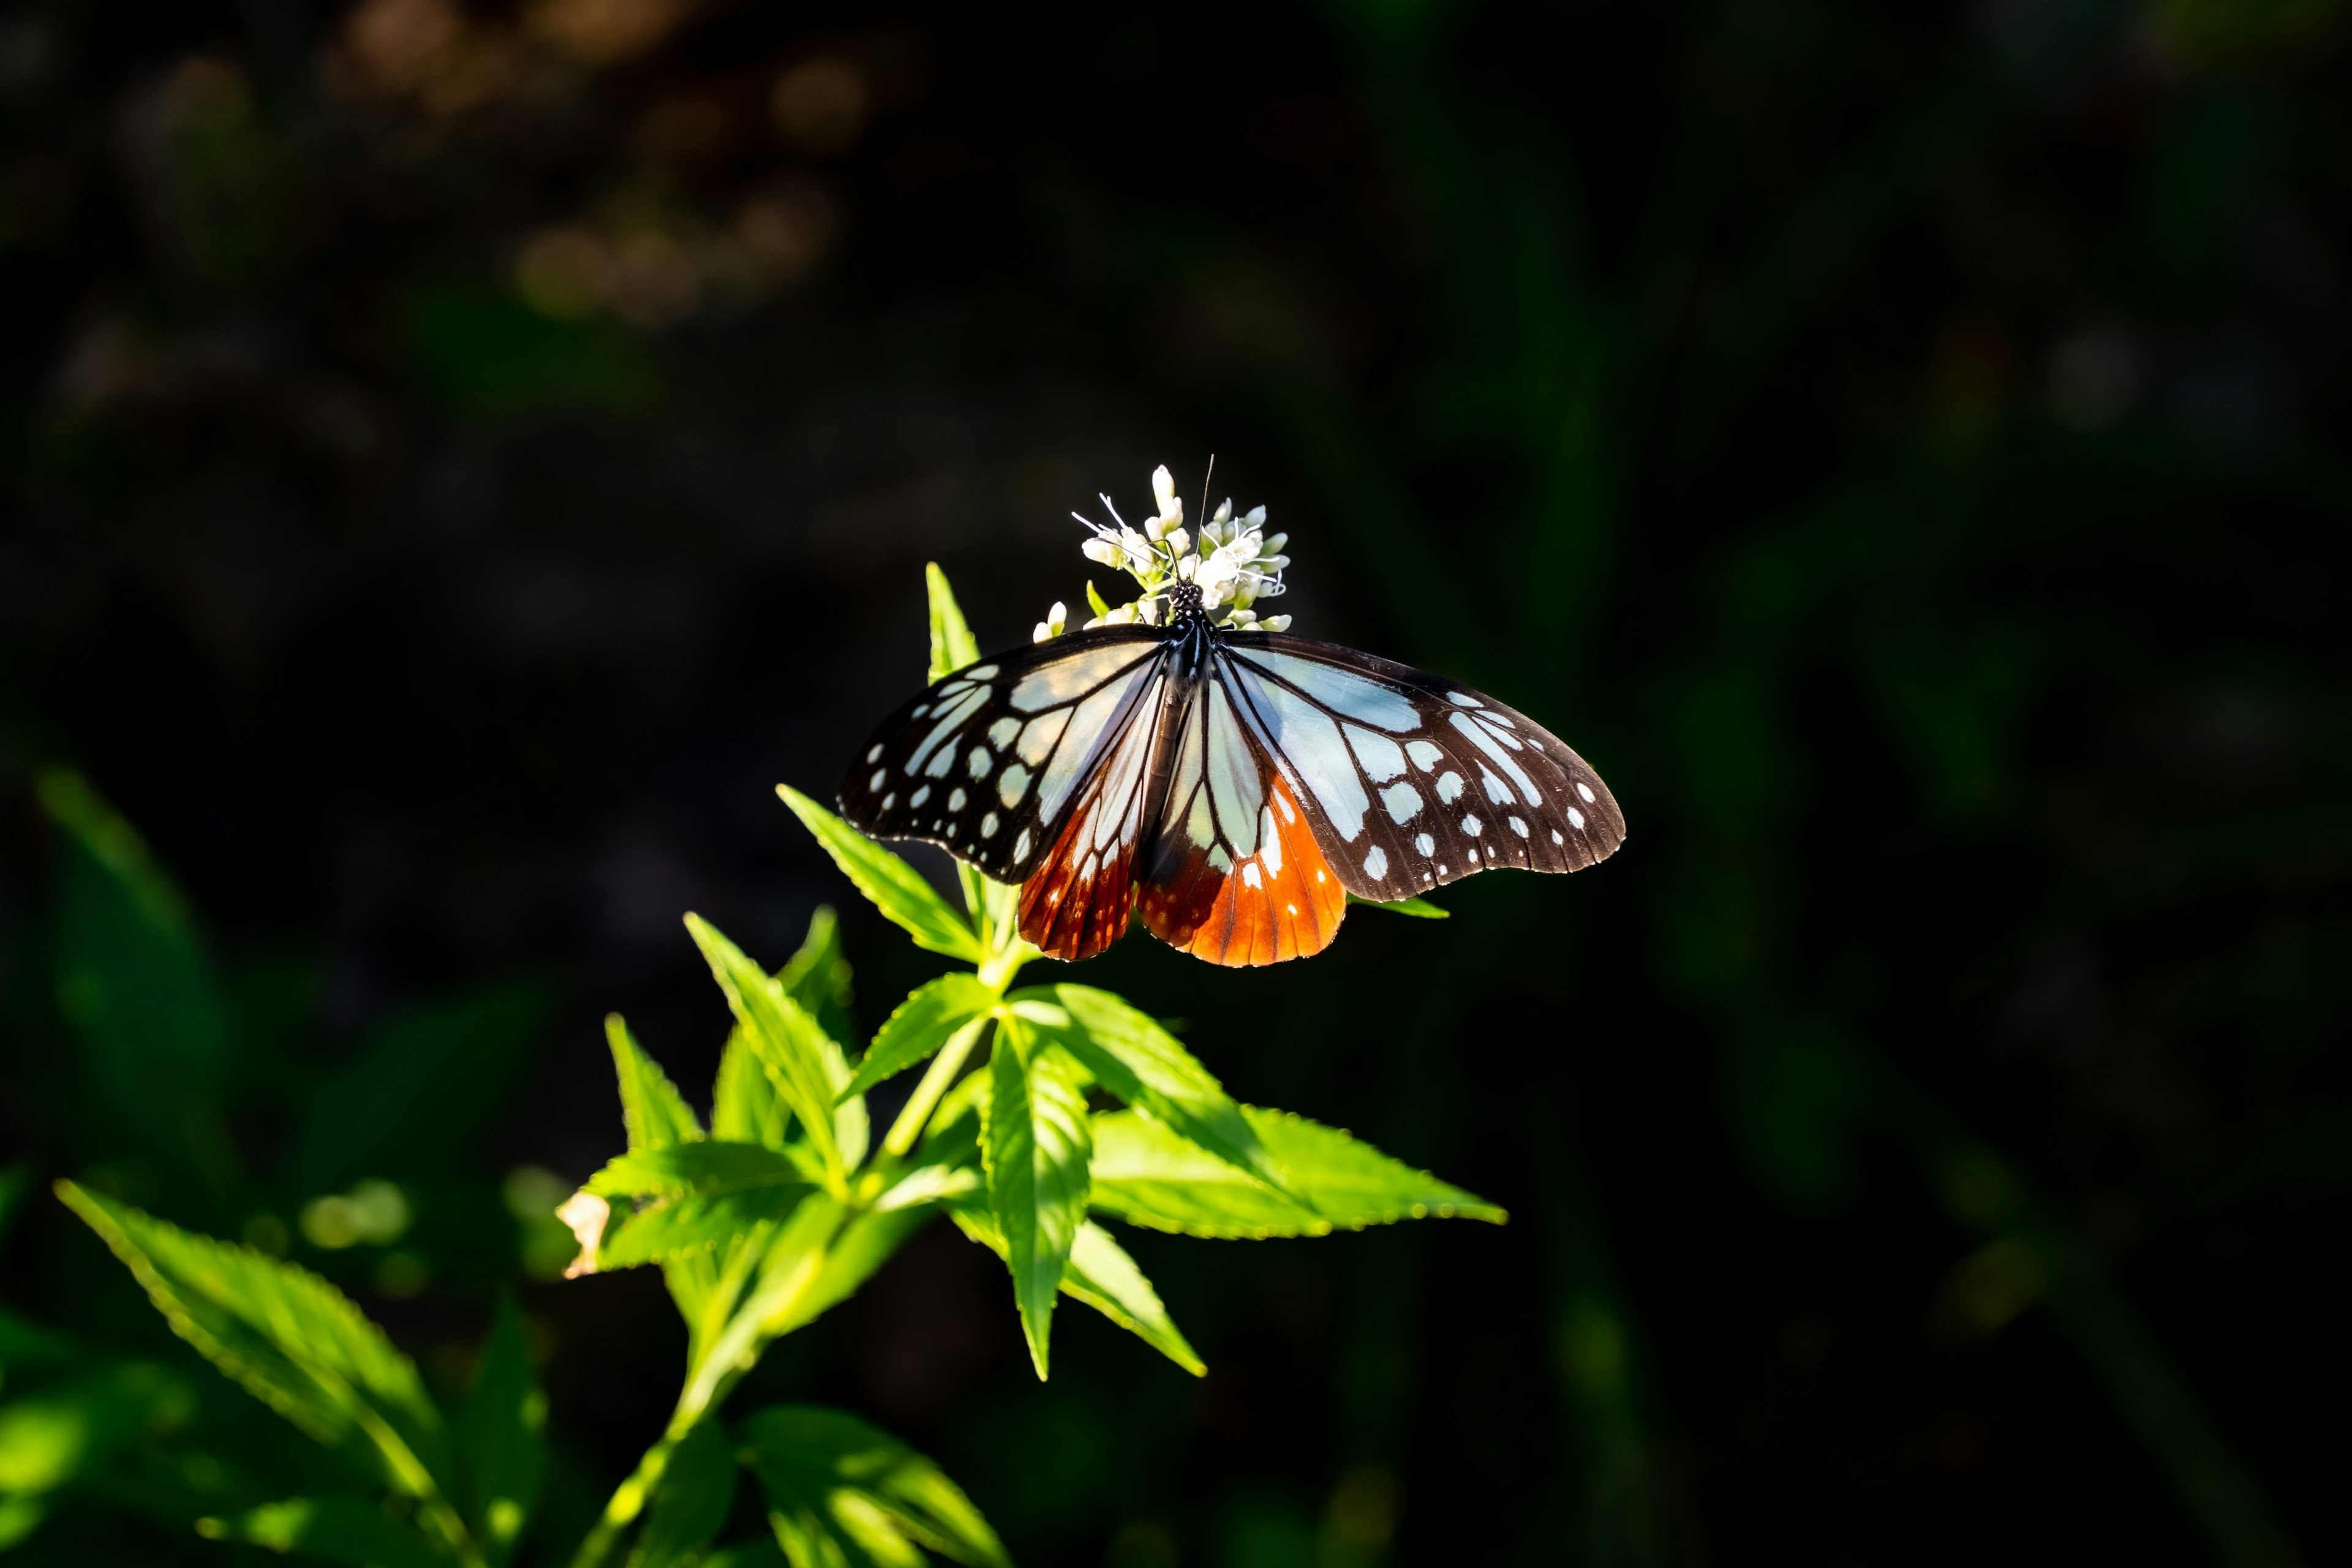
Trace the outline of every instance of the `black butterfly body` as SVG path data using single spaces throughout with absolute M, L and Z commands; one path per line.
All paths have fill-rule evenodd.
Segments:
M 1337 931 L 1347 895 L 1395 901 L 1494 866 L 1566 873 L 1604 859 L 1623 839 L 1622 817 L 1601 778 L 1567 745 L 1513 709 L 1424 672 L 1347 648 L 1290 636 L 1216 626 L 1200 611 L 1197 589 L 1178 586 L 1167 626 L 1121 626 L 1082 631 L 979 661 L 931 686 L 878 729 L 843 784 L 838 803 L 848 820 L 871 836 L 935 842 L 997 880 L 1022 884 L 1021 932 L 1051 956 L 1082 959 L 1116 941 L 1139 903 L 1146 926 L 1171 943 L 1221 964 L 1268 963 L 1320 951 Z

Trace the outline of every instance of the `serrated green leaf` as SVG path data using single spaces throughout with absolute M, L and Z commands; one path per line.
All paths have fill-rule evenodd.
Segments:
M 541 986 L 510 984 L 401 1010 L 367 1031 L 348 1061 L 311 1094 L 296 1144 L 293 1181 L 297 1191 L 311 1194 L 341 1190 L 362 1177 L 443 1173 L 450 1163 L 470 1160 L 484 1129 L 509 1095 L 541 1039 L 551 1000 Z
M 501 1296 L 474 1384 L 454 1426 L 455 1442 L 467 1483 L 465 1494 L 467 1521 L 493 1568 L 509 1558 L 537 1501 L 543 1467 L 542 1436 L 547 1401 L 536 1384 L 521 1315 L 511 1298 Z
M 1364 899 L 1353 894 L 1348 894 L 1347 902 L 1351 905 L 1361 905 L 1414 918 L 1441 920 L 1449 918 L 1451 912 L 1422 898 L 1412 897 L 1391 900 Z
M 864 1156 L 866 1120 L 862 1100 L 835 1106 L 835 1098 L 851 1075 L 841 1049 L 783 988 L 713 927 L 693 914 L 686 921 L 729 1000 L 746 1041 L 766 1069 L 780 1096 L 799 1119 L 836 1186 Z
M 599 1269 L 618 1269 L 693 1255 L 712 1255 L 763 1223 L 780 1223 L 787 1219 L 811 1189 L 805 1184 L 794 1183 L 685 1197 L 638 1212 L 615 1225 L 600 1245 L 596 1262 Z
M 908 931 L 919 946 L 976 964 L 987 957 L 981 941 L 965 918 L 955 911 L 913 867 L 789 785 L 778 785 L 778 792 L 855 886 L 886 917 Z
M 853 972 L 842 944 L 837 915 L 830 906 L 820 905 L 814 910 L 801 947 L 778 973 L 779 984 L 836 1040 L 849 1037 Z
M 42 773 L 36 786 L 42 805 L 68 839 L 58 893 L 56 946 L 58 1004 L 86 1045 L 90 1073 L 100 1101 L 151 1149 L 198 1176 L 215 1199 L 224 1199 L 240 1182 L 237 1158 L 222 1116 L 219 1100 L 231 1068 L 233 1038 L 215 969 L 182 897 L 136 831 L 77 773 L 60 769 Z
M 1112 994 L 1084 985 L 1062 984 L 1020 991 L 1011 998 L 1021 1016 L 1067 1049 L 1108 1091 L 1215 1155 L 1279 1189 L 1286 1183 L 1284 1170 L 1216 1079 L 1156 1021 Z
M 1196 1376 L 1205 1374 L 1205 1366 L 1173 1323 L 1147 1278 L 1109 1233 L 1089 1220 L 1079 1228 L 1063 1275 L 1061 1292 L 1096 1310 Z M 964 1234 L 1003 1258 L 1006 1246 L 983 1202 L 965 1199 L 950 1203 L 949 1213 Z
M 1244 1107 L 1244 1115 L 1291 1175 L 1291 1196 L 1265 1187 L 1154 1121 L 1129 1111 L 1095 1117 L 1092 1206 L 1136 1224 L 1200 1237 L 1250 1239 L 1313 1235 L 1421 1217 L 1465 1217 L 1503 1224 L 1507 1215 L 1494 1205 L 1404 1164 L 1348 1134 L 1286 1112 Z
M 751 1187 L 802 1183 L 810 1175 L 786 1153 L 761 1145 L 706 1139 L 693 1143 L 679 1143 L 617 1156 L 591 1178 L 585 1189 L 603 1197 L 709 1195 Z
M 978 646 L 941 568 L 934 562 L 925 565 L 929 629 L 929 680 L 935 682 L 979 660 Z
M 758 1479 L 769 1502 L 771 1524 L 793 1568 L 852 1568 L 867 1563 L 895 1568 L 920 1561 L 917 1548 L 978 1568 L 1011 1568 L 1011 1559 L 981 1513 L 935 1464 L 901 1442 L 845 1413 L 814 1405 L 784 1405 L 763 1409 L 740 1424 L 741 1458 Z
M 878 1031 L 843 1095 L 864 1094 L 879 1083 L 929 1058 L 942 1047 L 955 1030 L 996 1005 L 997 994 L 970 973 L 955 972 L 934 978 L 910 994 Z
M 671 1451 L 644 1530 L 627 1562 L 627 1568 L 689 1568 L 726 1522 L 735 1492 L 737 1463 L 730 1436 L 719 1418 L 709 1415 L 693 1426 Z
M 791 1124 L 791 1111 L 778 1095 L 756 1053 L 751 1049 L 740 1026 L 730 1031 L 716 1077 L 710 1135 L 714 1139 L 759 1143 L 775 1150 L 784 1147 Z
M 391 1515 L 376 1501 L 355 1496 L 290 1500 L 266 1505 L 236 1516 L 199 1520 L 196 1531 L 209 1539 L 252 1543 L 280 1553 L 293 1552 L 356 1568 L 439 1568 L 457 1560 L 415 1527 Z
M 318 1441 L 350 1450 L 360 1434 L 391 1486 L 412 1496 L 438 1499 L 448 1494 L 441 1421 L 413 1365 L 345 1296 L 314 1274 L 252 1250 L 185 1231 L 68 1182 L 59 1182 L 57 1193 L 109 1246 L 133 1274 L 174 1331 L 232 1378 Z
M 629 1151 L 634 1152 L 698 1141 L 706 1136 L 698 1120 L 676 1086 L 635 1041 L 619 1014 L 607 1015 L 604 1024 L 614 1063 Z
M 980 1131 L 991 1213 L 1006 1245 L 1004 1255 L 1034 1364 L 1041 1380 L 1048 1375 L 1051 1316 L 1071 1247 L 1085 1216 L 1091 1142 L 1082 1080 L 1056 1047 L 1024 1041 L 1024 1030 L 1014 1028 L 1002 1036 L 990 1062 L 990 1089 Z

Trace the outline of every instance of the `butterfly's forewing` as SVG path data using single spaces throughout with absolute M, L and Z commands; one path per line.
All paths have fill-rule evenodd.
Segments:
M 1230 635 L 1220 646 L 1214 677 L 1295 787 L 1332 868 L 1347 890 L 1370 900 L 1395 900 L 1496 866 L 1563 873 L 1590 866 L 1613 852 L 1624 837 L 1622 816 L 1600 778 L 1571 749 L 1528 719 L 1491 699 L 1426 673 L 1333 645 L 1264 633 Z
M 1165 648 L 1163 634 L 1148 627 L 1113 627 L 1084 632 L 990 658 L 950 675 L 910 701 L 875 732 L 842 785 L 838 804 L 848 821 L 875 837 L 918 839 L 939 844 L 999 881 L 1024 882 L 1063 838 L 1068 813 L 1104 758 L 1135 726 L 1138 710 L 1158 683 Z
M 1148 664 L 1141 684 L 1108 725 L 1092 760 L 1075 776 L 1066 810 L 1055 810 L 1049 820 L 1062 823 L 1051 848 L 1023 884 L 1019 910 L 1019 933 L 1049 955 L 1070 962 L 1097 953 L 1125 933 L 1136 900 L 1137 861 L 1149 825 L 1150 762 L 1168 692 L 1164 664 Z
M 1229 965 L 1265 964 L 1313 954 L 1328 945 L 1346 911 L 1344 889 L 1325 860 L 1292 787 L 1245 726 L 1222 683 L 1205 682 L 1187 714 L 1172 753 L 1169 787 L 1144 868 L 1140 910 L 1148 929 L 1171 944 L 1213 963 Z

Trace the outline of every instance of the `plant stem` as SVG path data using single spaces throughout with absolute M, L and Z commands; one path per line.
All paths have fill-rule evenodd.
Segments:
M 959 1027 L 935 1057 L 921 1080 L 901 1110 L 882 1145 L 884 1153 L 893 1158 L 902 1158 L 909 1152 L 940 1099 L 958 1075 L 989 1021 L 983 1016 Z

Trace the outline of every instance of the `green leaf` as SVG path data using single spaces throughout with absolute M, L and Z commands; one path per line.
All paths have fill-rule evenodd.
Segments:
M 725 1426 L 712 1415 L 694 1426 L 671 1451 L 644 1531 L 627 1561 L 627 1568 L 688 1568 L 726 1522 L 735 1492 L 737 1463 Z
M 103 1476 L 113 1455 L 142 1436 L 184 1426 L 197 1406 L 197 1394 L 184 1380 L 151 1363 L 124 1363 L 39 1388 L 38 1392 L 0 1405 L 0 1499 L 37 1497 L 86 1477 Z
M 1014 993 L 1015 1011 L 1068 1049 L 1112 1095 L 1155 1118 L 1176 1133 L 1278 1189 L 1286 1184 L 1284 1169 L 1216 1079 L 1154 1020 L 1110 993 L 1082 985 L 1061 984 Z
M 679 1143 L 617 1156 L 590 1179 L 585 1189 L 603 1197 L 707 1195 L 746 1188 L 804 1182 L 809 1174 L 787 1154 L 759 1144 L 708 1140 L 691 1143 Z
M 1011 1560 L 985 1520 L 964 1495 L 934 1464 L 904 1444 L 845 1413 L 813 1405 L 785 1405 L 765 1408 L 741 1423 L 741 1457 L 759 1480 L 770 1504 L 770 1521 L 793 1568 L 848 1568 L 919 1563 L 918 1547 L 978 1568 L 1011 1568 Z
M 816 1278 L 790 1310 L 771 1321 L 770 1331 L 778 1336 L 804 1325 L 852 1295 L 931 1215 L 924 1205 L 908 1205 L 884 1210 L 869 1210 L 845 1226 L 831 1244 Z
M 609 1014 L 604 1020 L 606 1036 L 614 1061 L 629 1150 L 634 1152 L 698 1141 L 706 1136 L 698 1119 L 675 1085 L 635 1041 L 620 1014 Z
M 1147 1278 L 1107 1230 L 1088 1220 L 1079 1228 L 1060 1285 L 1062 1292 L 1102 1313 L 1117 1325 L 1134 1333 L 1193 1375 L 1205 1375 L 1205 1366 L 1173 1323 Z M 968 1237 L 1004 1257 L 1006 1248 L 992 1215 L 981 1203 L 965 1200 L 950 1204 L 949 1214 Z
M 450 1163 L 471 1160 L 490 1118 L 504 1105 L 540 1040 L 551 1002 L 543 987 L 513 984 L 401 1011 L 368 1031 L 342 1068 L 313 1091 L 296 1142 L 293 1178 L 298 1193 L 338 1192 L 362 1177 L 416 1173 L 441 1174 Z
M 247 1542 L 282 1553 L 293 1552 L 356 1568 L 441 1568 L 457 1560 L 413 1526 L 393 1516 L 379 1502 L 355 1496 L 292 1500 L 268 1504 L 229 1518 L 207 1518 L 196 1521 L 196 1531 L 208 1539 Z
M 740 1026 L 730 1031 L 716 1078 L 710 1134 L 713 1139 L 759 1143 L 772 1149 L 784 1148 L 792 1117 Z
M 935 562 L 926 565 L 929 628 L 929 679 L 934 683 L 977 661 L 981 654 L 942 570 Z
M 688 915 L 686 921 L 729 1000 L 748 1044 L 758 1056 L 781 1097 L 800 1120 L 836 1184 L 863 1157 L 866 1128 L 862 1100 L 835 1107 L 835 1097 L 851 1077 L 842 1050 L 782 985 L 698 916 Z
M 1414 918 L 1441 920 L 1450 918 L 1450 912 L 1423 899 L 1413 897 L 1392 900 L 1368 900 L 1349 893 L 1346 900 L 1352 905 L 1361 905 Z
M 788 1218 L 810 1189 L 796 1183 L 686 1197 L 636 1213 L 614 1226 L 600 1245 L 596 1263 L 599 1269 L 618 1269 L 693 1255 L 711 1253 L 765 1222 L 779 1223 Z
M 835 1039 L 845 1037 L 850 1032 L 849 1006 L 852 997 L 852 970 L 842 945 L 838 920 L 834 909 L 820 904 L 813 912 L 802 947 L 778 973 L 779 983 Z
M 1243 1107 L 1244 1115 L 1290 1174 L 1292 1196 L 1267 1188 L 1144 1116 L 1121 1111 L 1095 1117 L 1092 1206 L 1142 1226 L 1195 1236 L 1236 1238 L 1307 1236 L 1421 1217 L 1463 1217 L 1504 1223 L 1504 1210 L 1391 1158 L 1345 1133 L 1286 1112 Z
M 233 1379 L 317 1440 L 332 1447 L 350 1447 L 363 1435 L 391 1486 L 412 1496 L 436 1499 L 447 1493 L 440 1418 L 412 1364 L 336 1288 L 311 1273 L 255 1251 L 186 1232 L 66 1181 L 57 1185 L 58 1196 L 95 1230 L 139 1280 L 173 1331 Z
M 511 1297 L 501 1295 L 473 1386 L 454 1425 L 456 1444 L 467 1480 L 467 1521 L 493 1566 L 508 1560 L 536 1503 L 543 1468 L 542 1433 L 547 1401 L 536 1384 L 521 1315 Z
M 789 1568 L 789 1562 L 778 1542 L 772 1537 L 737 1544 L 716 1551 L 701 1560 L 699 1568 Z
M 886 917 L 908 931 L 919 946 L 976 964 L 987 956 L 976 933 L 914 868 L 789 785 L 778 785 L 779 795 L 793 809 L 857 889 Z
M 1047 1376 L 1051 1315 L 1073 1241 L 1086 1215 L 1091 1142 L 1082 1080 L 1061 1053 L 1047 1045 L 1030 1046 L 1017 1027 L 1003 1034 L 990 1062 L 990 1087 L 981 1139 L 991 1210 L 1006 1246 L 1004 1254 L 1034 1364 L 1041 1380 Z
M 912 992 L 877 1032 L 843 1096 L 860 1094 L 934 1054 L 961 1026 L 988 1011 L 998 1000 L 996 994 L 971 974 L 956 972 L 938 977 Z
M 224 1200 L 238 1183 L 237 1162 L 218 1102 L 230 1069 L 233 1040 L 215 973 L 182 897 L 136 832 L 77 773 L 52 769 L 37 781 L 42 805 L 68 838 L 58 893 L 56 961 L 59 1007 L 86 1042 L 92 1080 L 101 1101 L 150 1147 L 198 1175 L 215 1200 Z

